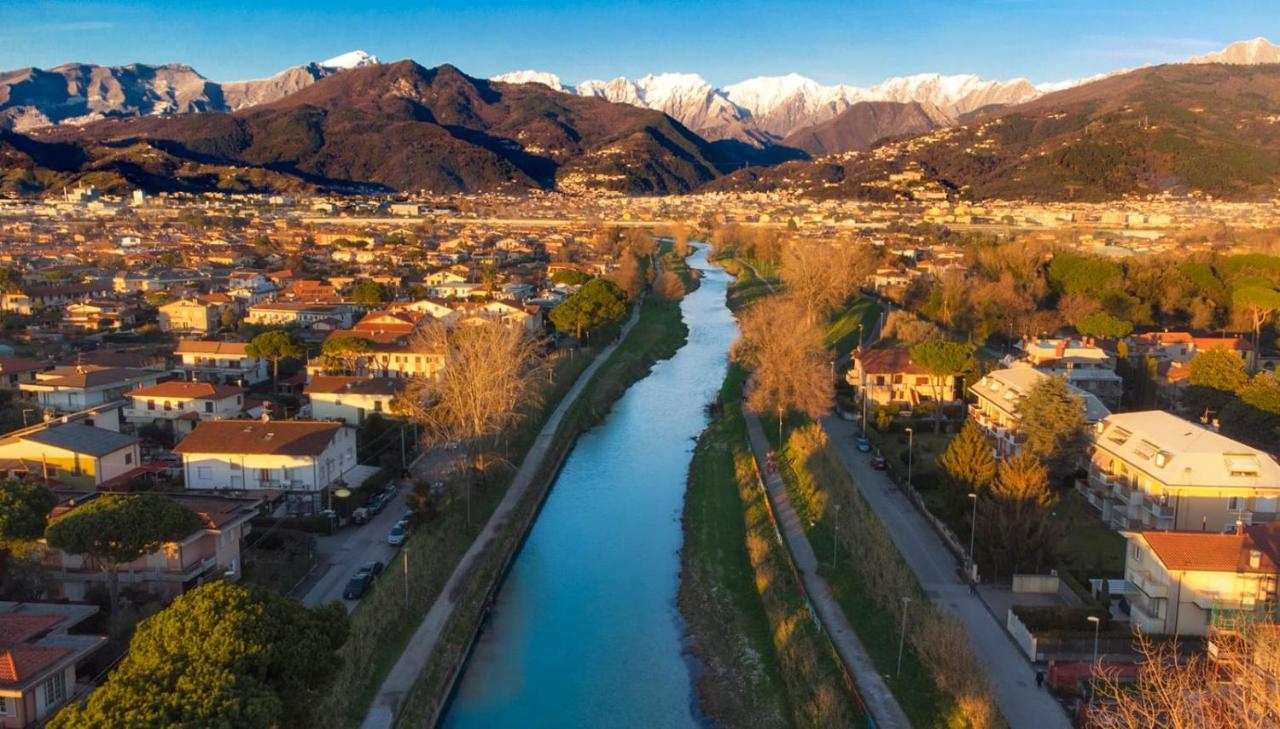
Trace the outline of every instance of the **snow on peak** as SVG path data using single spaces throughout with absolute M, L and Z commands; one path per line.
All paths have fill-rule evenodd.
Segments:
M 766 114 L 771 110 L 798 96 L 802 98 L 807 107 L 839 94 L 846 86 L 824 87 L 813 80 L 795 73 L 790 73 L 783 76 L 753 78 L 725 87 L 724 91 L 729 100 L 757 116 Z
M 1241 65 L 1250 65 L 1276 63 L 1280 63 L 1280 47 L 1273 44 L 1264 38 L 1258 37 L 1253 39 L 1238 41 L 1230 44 L 1223 50 L 1187 59 L 1186 63 L 1196 64 L 1211 63 L 1217 63 Z
M 519 70 L 498 75 L 491 78 L 492 81 L 517 84 L 532 83 L 538 83 L 558 91 L 566 91 L 559 77 L 552 73 L 533 70 Z
M 362 50 L 354 50 L 323 61 L 319 65 L 330 68 L 345 69 L 349 69 L 379 64 L 380 60 L 375 56 L 368 53 Z

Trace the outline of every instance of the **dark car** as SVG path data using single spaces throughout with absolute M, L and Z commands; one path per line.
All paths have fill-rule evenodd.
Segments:
M 367 503 L 365 508 L 367 508 L 371 514 L 377 515 L 383 510 L 386 504 L 382 494 L 376 494 Z
M 357 576 L 368 574 L 372 577 L 376 578 L 384 571 L 384 563 L 380 561 L 373 561 L 364 564 L 357 573 Z
M 886 470 L 887 466 L 885 459 L 881 457 L 873 457 L 870 462 L 871 467 L 876 470 Z
M 856 441 L 856 447 L 859 452 L 867 453 L 871 451 L 871 445 L 869 440 L 864 437 L 858 437 Z
M 350 579 L 345 588 L 343 594 L 344 599 L 353 600 L 357 600 L 364 596 L 372 585 L 373 579 L 373 574 L 362 570 Z

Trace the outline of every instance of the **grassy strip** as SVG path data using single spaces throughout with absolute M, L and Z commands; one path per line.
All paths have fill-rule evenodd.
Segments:
M 428 664 L 405 703 L 400 720 L 402 726 L 427 726 L 442 707 L 455 677 L 466 657 L 492 591 L 531 523 L 563 459 L 567 455 L 578 435 L 598 423 L 631 384 L 644 377 L 655 362 L 672 356 L 686 341 L 688 331 L 682 320 L 678 302 L 662 302 L 651 296 L 643 304 L 639 320 L 628 336 L 589 382 L 581 397 L 565 413 L 547 460 L 535 480 L 541 487 L 532 489 L 504 530 L 488 546 L 459 594 L 454 596 L 456 607 Z
M 728 307 L 737 313 L 760 298 L 774 293 L 769 285 L 777 286 L 778 278 L 771 267 L 751 260 L 750 267 L 738 259 L 730 257 L 717 258 L 717 264 L 736 278 L 728 297 Z M 755 275 L 758 269 L 760 276 Z
M 817 425 L 798 417 L 786 421 L 786 447 L 778 449 L 778 431 L 766 428 L 776 452 L 781 453 L 780 469 L 791 499 L 831 587 L 858 636 L 914 726 L 946 728 L 1000 726 L 1000 719 L 988 681 L 962 627 L 950 616 L 937 609 L 922 590 L 880 520 L 870 508 Z M 903 596 L 912 598 L 901 675 L 896 671 Z M 837 521 L 840 559 L 835 559 Z
M 694 652 L 709 670 L 698 683 L 708 715 L 727 726 L 858 726 L 862 715 L 846 684 L 833 647 L 814 621 L 790 563 L 791 558 L 772 522 L 763 488 L 755 471 L 739 403 L 747 372 L 733 364 L 721 395 L 718 417 L 700 439 L 691 468 L 690 490 L 685 512 L 686 546 L 681 558 L 687 570 L 682 575 L 680 606 L 689 623 Z
M 839 354 L 851 351 L 858 345 L 860 337 L 859 326 L 862 325 L 861 336 L 870 336 L 881 313 L 879 305 L 872 299 L 860 298 L 836 316 L 829 325 L 825 337 L 827 346 L 832 348 Z
M 678 606 L 686 622 L 691 652 L 703 668 L 695 681 L 702 710 L 716 725 L 733 728 L 794 726 L 792 710 L 772 636 L 772 628 L 755 581 L 747 537 L 737 466 L 745 437 L 744 423 L 738 405 L 746 372 L 736 366 L 731 369 L 722 388 L 715 419 L 700 437 L 691 463 L 682 521 L 684 536 Z

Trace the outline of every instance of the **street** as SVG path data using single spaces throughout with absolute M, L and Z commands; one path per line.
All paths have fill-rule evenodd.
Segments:
M 1063 710 L 1047 691 L 1036 686 L 1033 667 L 977 596 L 970 594 L 957 569 L 957 561 L 918 510 L 883 472 L 870 467 L 871 454 L 859 453 L 856 448 L 858 423 L 845 421 L 836 416 L 827 416 L 821 420 L 824 431 L 865 498 L 889 531 L 898 549 L 932 601 L 958 618 L 968 634 L 979 659 L 987 667 L 1001 712 L 1011 727 L 1027 727 L 1068 729 L 1069 723 Z
M 364 563 L 377 560 L 387 564 L 397 556 L 399 549 L 386 544 L 387 534 L 403 516 L 406 508 L 403 496 L 407 487 L 402 485 L 397 494 L 380 513 L 363 526 L 345 526 L 332 536 L 318 536 L 316 540 L 316 565 L 295 593 L 302 595 L 301 601 L 309 607 L 336 601 L 342 601 L 349 612 L 354 609 L 356 601 L 343 600 L 342 593 L 348 581 Z

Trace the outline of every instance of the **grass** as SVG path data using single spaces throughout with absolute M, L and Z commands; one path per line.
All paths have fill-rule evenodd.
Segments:
M 566 412 L 560 424 L 548 456 L 534 482 L 545 488 L 533 488 L 465 580 L 461 593 L 455 596 L 455 609 L 427 665 L 406 700 L 400 721 L 403 726 L 427 725 L 443 705 L 454 678 L 460 669 L 483 617 L 485 608 L 507 562 L 513 556 L 559 467 L 560 462 L 570 449 L 578 434 L 598 423 L 630 384 L 643 377 L 655 361 L 672 356 L 685 342 L 688 332 L 681 318 L 678 302 L 665 302 L 650 296 L 643 304 L 637 324 L 592 378 L 579 398 Z M 361 718 L 372 697 L 362 701 Z M 495 501 L 485 509 L 486 518 L 496 505 Z M 456 565 L 461 553 L 450 562 Z
M 738 312 L 761 298 L 772 294 L 779 281 L 776 271 L 772 266 L 756 261 L 744 262 L 736 258 L 718 258 L 716 262 L 736 279 L 728 297 L 728 305 L 732 311 Z M 755 274 L 758 270 L 760 275 Z
M 1089 578 L 1119 578 L 1124 576 L 1126 540 L 1118 533 L 1107 526 L 1079 492 L 1070 490 L 1061 493 L 1058 505 L 1054 509 L 1053 518 L 1060 521 L 1065 537 L 1063 565 L 1083 581 Z
M 871 334 L 880 315 L 881 310 L 877 302 L 868 298 L 860 298 L 834 318 L 829 325 L 826 334 L 826 344 L 840 354 L 852 351 L 858 344 L 860 336 L 859 326 L 862 326 L 861 335 L 867 336 Z
M 682 568 L 678 603 L 689 629 L 691 650 L 703 669 L 695 681 L 704 714 L 719 725 L 735 727 L 793 727 L 791 704 L 773 643 L 772 628 L 757 586 L 750 554 L 747 547 L 747 528 L 740 491 L 738 461 L 745 456 L 745 425 L 738 406 L 746 373 L 739 366 L 732 366 L 722 388 L 717 416 L 700 438 L 691 463 L 683 516 L 684 544 L 681 553 Z
M 835 513 L 828 508 L 833 500 L 827 490 L 839 487 L 856 496 L 857 487 L 843 470 L 817 474 L 813 464 L 788 446 L 780 449 L 778 429 L 765 423 L 764 428 L 774 451 L 783 455 L 778 464 L 792 504 L 802 524 L 807 525 L 806 535 L 821 566 L 820 570 L 830 585 L 847 619 L 914 727 L 960 728 L 967 725 L 952 696 L 939 688 L 934 678 L 909 643 L 904 649 L 901 675 L 896 674 L 901 613 L 886 611 L 873 600 L 862 572 L 862 562 L 848 548 L 849 535 L 846 529 L 838 560 L 834 536 Z M 793 416 L 784 420 L 783 435 L 790 444 L 792 431 L 812 422 L 801 416 Z M 915 595 L 923 594 L 912 578 Z
M 278 529 L 242 550 L 243 578 L 245 582 L 265 587 L 286 596 L 307 574 L 315 562 L 313 535 L 289 529 Z

